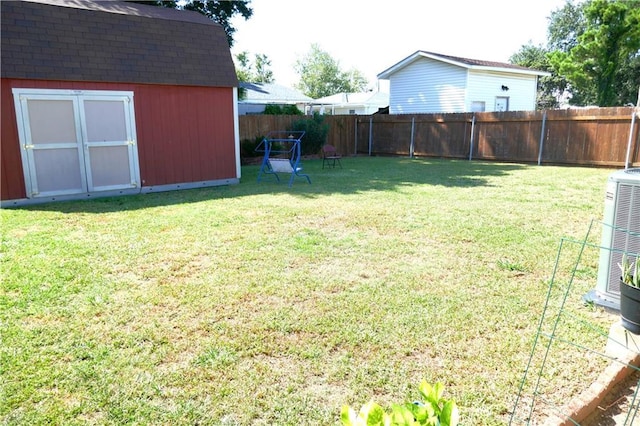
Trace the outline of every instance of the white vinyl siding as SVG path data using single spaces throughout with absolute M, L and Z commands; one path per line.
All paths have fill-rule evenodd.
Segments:
M 325 108 L 325 113 L 330 113 L 334 115 L 370 115 L 378 111 L 378 106 L 358 106 L 336 107 L 331 107 L 329 106 Z
M 338 115 L 370 115 L 378 111 L 378 106 L 345 106 L 343 107 L 339 106 L 327 105 L 322 107 L 318 106 L 313 106 L 312 111 L 319 112 L 323 114 Z
M 389 114 L 450 113 L 478 111 L 484 105 L 487 112 L 495 111 L 496 105 L 501 109 L 507 107 L 511 111 L 531 111 L 536 109 L 537 82 L 538 76 L 551 74 L 544 72 L 515 67 L 507 64 L 481 65 L 482 61 L 462 60 L 458 61 L 454 58 L 419 51 L 379 74 L 378 78 L 389 80 Z
M 528 111 L 535 110 L 536 102 L 536 76 L 510 74 L 497 72 L 477 71 L 471 70 L 469 73 L 468 90 L 466 103 L 468 106 L 466 110 L 470 111 L 473 102 L 484 102 L 488 111 L 494 111 L 497 97 L 509 97 L 509 111 Z M 502 90 L 502 86 L 508 87 L 508 90 Z
M 421 58 L 394 73 L 390 78 L 390 114 L 424 113 L 439 112 L 461 112 L 465 110 L 465 90 L 467 79 L 467 69 L 426 58 Z

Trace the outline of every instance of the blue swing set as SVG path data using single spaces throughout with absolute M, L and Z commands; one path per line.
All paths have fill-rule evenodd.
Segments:
M 277 173 L 290 173 L 289 187 L 291 187 L 296 176 L 305 178 L 311 184 L 310 177 L 302 173 L 301 158 L 301 140 L 305 133 L 304 131 L 272 131 L 262 140 L 255 150 L 258 152 L 264 152 L 263 160 L 258 175 L 258 182 L 260 182 L 263 175 L 269 174 L 273 174 L 278 182 L 281 181 Z

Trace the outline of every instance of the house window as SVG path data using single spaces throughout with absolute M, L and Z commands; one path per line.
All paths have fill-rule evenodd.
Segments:
M 355 115 L 356 113 L 355 109 L 350 109 L 349 112 L 350 115 Z
M 485 102 L 483 101 L 473 101 L 471 104 L 471 112 L 484 112 L 485 110 Z
M 500 112 L 509 110 L 509 97 L 496 97 L 495 104 L 495 111 Z

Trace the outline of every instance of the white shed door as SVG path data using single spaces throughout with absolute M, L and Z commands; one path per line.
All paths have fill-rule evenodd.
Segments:
M 137 183 L 136 175 L 137 161 L 134 165 L 134 144 L 131 129 L 131 124 L 132 111 L 129 111 L 129 98 L 107 98 L 95 96 L 81 98 L 82 126 L 84 136 L 88 191 L 97 191 L 136 187 Z
M 27 195 L 28 198 L 65 195 L 139 187 L 139 173 L 136 149 L 132 93 L 112 92 L 75 92 L 60 90 L 14 89 L 14 93 Z

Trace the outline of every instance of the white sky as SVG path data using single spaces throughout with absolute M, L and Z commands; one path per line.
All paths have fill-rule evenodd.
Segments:
M 265 54 L 270 60 L 276 83 L 291 87 L 300 80 L 294 69 L 295 61 L 305 58 L 314 42 L 336 60 L 343 72 L 354 68 L 363 73 L 372 87 L 376 84 L 378 74 L 418 50 L 476 59 L 505 62 L 525 44 L 545 45 L 550 13 L 566 4 L 564 0 L 329 0 L 320 1 L 298 0 L 252 0 L 253 15 L 248 21 L 235 17 L 232 21 L 237 30 L 234 36 L 233 56 L 247 50 L 252 61 L 255 54 Z

